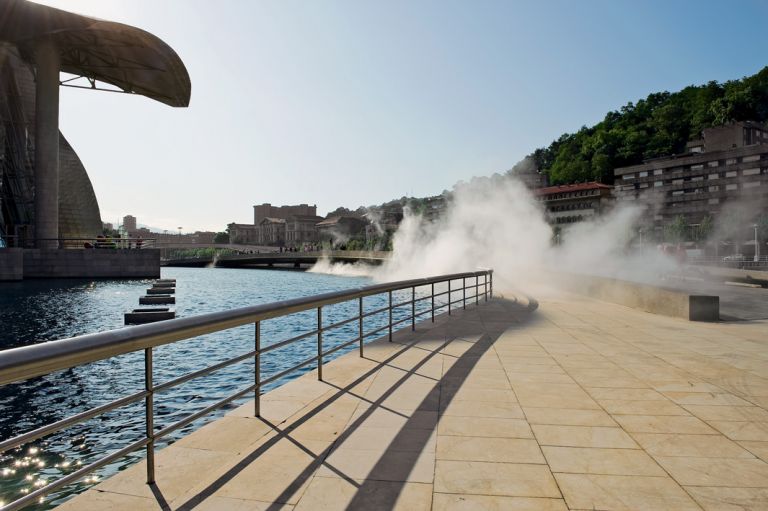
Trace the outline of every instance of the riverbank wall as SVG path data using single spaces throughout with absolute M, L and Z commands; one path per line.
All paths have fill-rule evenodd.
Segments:
M 715 296 L 691 294 L 684 291 L 635 282 L 591 275 L 562 274 L 562 281 L 569 291 L 580 293 L 599 300 L 626 306 L 647 312 L 694 321 L 719 322 L 719 297 Z
M 0 249 L 0 281 L 11 281 L 35 278 L 160 278 L 160 251 L 156 249 L 102 249 L 98 250 L 48 249 L 9 249 Z

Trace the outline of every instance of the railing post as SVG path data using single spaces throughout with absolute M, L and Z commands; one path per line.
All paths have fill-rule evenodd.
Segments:
M 363 298 L 362 295 L 359 299 L 359 349 L 360 357 L 364 356 L 363 350 L 364 350 L 363 346 L 364 342 L 363 333 L 364 333 L 363 314 Z
M 433 282 L 431 285 L 431 322 L 434 323 L 435 314 L 435 295 L 434 291 L 435 287 Z
M 490 297 L 493 298 L 493 271 L 491 270 L 489 271 L 490 281 Z
M 322 381 L 323 377 L 322 372 L 323 367 L 322 334 L 322 306 L 317 308 L 317 328 L 318 332 L 317 337 L 318 359 L 318 380 Z
M 462 277 L 462 289 L 463 305 L 463 309 L 466 309 L 466 277 Z
M 412 289 L 412 298 L 411 303 L 412 307 L 412 331 L 415 331 L 416 319 L 416 314 L 415 307 L 416 309 L 415 294 L 415 286 L 413 286 Z
M 145 390 L 149 393 L 145 398 L 145 431 L 146 437 L 149 441 L 146 447 L 147 463 L 147 484 L 155 484 L 154 435 L 154 412 L 153 367 L 153 348 L 145 348 Z
M 475 293 L 476 305 L 479 305 L 479 277 L 476 273 L 475 276 Z
M 389 316 L 388 334 L 389 342 L 392 342 L 392 330 L 393 328 L 392 323 L 393 319 L 392 298 L 392 292 L 391 289 L 388 293 L 389 301 L 389 310 L 388 312 Z
M 448 314 L 450 317 L 451 313 L 451 281 L 449 278 L 448 283 L 448 292 L 447 294 L 448 298 L 447 303 L 448 301 Z
M 484 275 L 484 301 L 487 302 L 488 300 L 488 275 L 486 272 Z
M 260 358 L 261 360 L 260 351 L 260 323 L 258 320 L 255 324 L 255 364 L 254 375 L 256 388 L 255 389 L 255 407 L 254 409 L 255 417 L 260 417 L 260 396 L 261 392 L 260 383 Z

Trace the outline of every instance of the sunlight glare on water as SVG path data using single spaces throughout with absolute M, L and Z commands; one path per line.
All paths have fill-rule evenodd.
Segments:
M 151 285 L 152 280 L 36 280 L 0 284 L 0 350 L 123 327 L 123 312 L 136 307 L 139 299 Z M 0 388 L 0 441 L 144 389 L 144 361 L 142 352 L 134 352 Z M 144 437 L 144 408 L 141 402 L 121 408 L 25 446 L 0 454 L 0 501 L 13 501 L 83 466 Z M 176 302 L 177 318 L 370 285 L 368 278 L 286 271 L 226 269 L 164 268 L 162 278 L 177 278 Z M 254 349 L 254 326 L 249 325 L 154 348 L 154 377 L 155 385 Z M 252 384 L 254 363 L 251 359 L 155 395 L 155 425 L 158 430 Z M 262 322 L 262 347 L 314 329 L 318 318 L 314 310 Z M 263 355 L 261 377 L 266 378 L 316 354 L 316 339 L 313 335 L 306 340 Z M 45 498 L 35 509 L 47 509 L 144 457 L 142 449 Z M 323 308 L 325 326 L 356 315 L 358 304 L 354 301 Z M 323 334 L 325 350 L 357 336 L 356 321 Z M 173 441 L 246 401 L 242 400 L 176 432 L 166 441 Z M 386 306 L 386 294 L 365 299 L 366 311 Z M 385 324 L 385 313 L 365 319 L 366 332 Z M 270 389 L 315 368 L 311 365 L 271 384 Z M 408 301 L 411 292 L 403 292 L 395 302 Z M 395 311 L 395 319 L 406 316 L 410 310 Z M 332 355 L 329 359 L 355 348 L 351 346 Z

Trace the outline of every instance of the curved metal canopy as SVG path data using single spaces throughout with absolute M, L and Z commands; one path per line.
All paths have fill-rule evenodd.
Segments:
M 34 62 L 35 49 L 38 41 L 48 39 L 55 42 L 61 54 L 61 71 L 88 78 L 92 83 L 96 80 L 110 84 L 126 92 L 140 94 L 174 107 L 186 107 L 189 103 L 191 91 L 190 79 L 184 64 L 173 49 L 156 36 L 135 27 L 115 22 L 105 21 L 22 0 L 1 0 L 0 5 L 0 40 L 16 45 L 25 61 Z

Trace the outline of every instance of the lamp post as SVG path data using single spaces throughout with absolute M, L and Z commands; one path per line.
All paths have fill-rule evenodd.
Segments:
M 758 230 L 759 226 L 756 222 L 753 226 L 754 230 L 755 252 L 753 260 L 755 262 L 759 262 L 760 258 L 760 253 L 758 235 Z
M 639 250 L 641 255 L 642 255 L 643 249 L 643 229 L 642 227 L 638 229 L 639 237 Z

